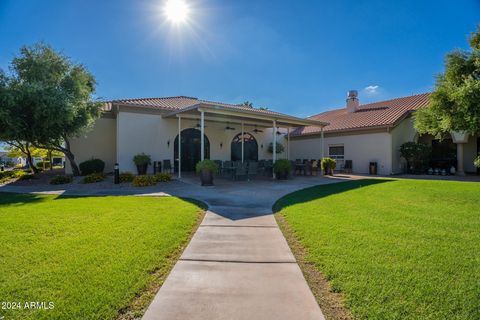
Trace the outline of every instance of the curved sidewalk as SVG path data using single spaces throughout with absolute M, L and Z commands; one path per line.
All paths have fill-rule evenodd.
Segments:
M 192 197 L 207 202 L 210 207 L 202 223 L 151 304 L 143 318 L 144 320 L 177 319 L 243 319 L 247 320 L 262 319 L 325 319 L 303 276 L 301 271 L 271 211 L 273 203 L 283 195 L 309 186 L 334 182 L 335 180 L 324 178 L 297 179 L 287 182 L 264 182 L 245 184 L 233 184 L 208 188 Z

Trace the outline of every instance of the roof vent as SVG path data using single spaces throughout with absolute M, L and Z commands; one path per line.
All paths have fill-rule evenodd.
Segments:
M 358 93 L 358 91 L 356 90 L 349 90 L 347 96 L 346 104 L 346 108 L 348 113 L 352 113 L 357 111 L 359 106 Z

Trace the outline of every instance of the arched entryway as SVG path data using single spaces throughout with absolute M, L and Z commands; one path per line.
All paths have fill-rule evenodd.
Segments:
M 181 167 L 182 171 L 194 171 L 196 163 L 201 160 L 201 134 L 200 130 L 192 128 L 182 130 L 181 135 Z M 210 146 L 209 141 L 206 135 L 204 135 L 204 153 L 205 159 L 210 159 Z M 174 159 L 178 159 L 178 135 L 177 135 L 174 142 Z M 175 170 L 178 171 L 178 164 L 175 160 Z
M 244 145 L 244 161 L 258 161 L 258 145 L 256 140 L 254 136 L 249 133 L 244 133 L 243 137 Z M 231 143 L 231 161 L 242 161 L 242 133 L 238 133 L 233 139 Z

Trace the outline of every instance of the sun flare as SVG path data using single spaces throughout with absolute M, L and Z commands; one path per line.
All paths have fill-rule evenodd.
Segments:
M 189 14 L 189 7 L 187 3 L 183 0 L 167 0 L 164 9 L 165 14 L 168 20 L 176 24 L 186 22 L 188 18 Z

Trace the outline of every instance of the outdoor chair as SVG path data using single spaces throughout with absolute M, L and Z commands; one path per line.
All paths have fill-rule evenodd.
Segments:
M 319 169 L 319 162 L 316 160 L 312 160 L 312 173 L 315 172 L 315 175 L 318 175 Z
M 258 165 L 258 172 L 264 174 L 265 170 L 265 160 L 259 160 Z
M 163 160 L 163 172 L 172 173 L 172 169 L 171 160 L 167 159 L 169 160 Z
M 247 178 L 247 166 L 242 164 L 243 163 L 239 163 L 239 164 L 235 169 L 234 178 L 235 180 L 239 180 L 240 177 L 244 177 Z
M 219 173 L 221 176 L 222 172 L 222 161 L 220 160 L 213 160 L 213 161 L 218 167 Z
M 305 175 L 313 175 L 313 171 L 312 162 L 309 160 L 308 160 L 303 164 L 305 165 L 304 172 L 305 170 Z
M 344 172 L 347 173 L 352 173 L 353 165 L 352 160 L 345 160 L 344 168 Z
M 248 165 L 247 173 L 247 177 L 249 180 L 252 176 L 255 177 L 258 173 L 258 163 L 256 162 L 249 162 Z
M 296 165 L 295 161 L 291 160 L 290 161 L 291 167 L 292 169 L 290 173 L 291 177 L 292 176 L 296 175 Z

